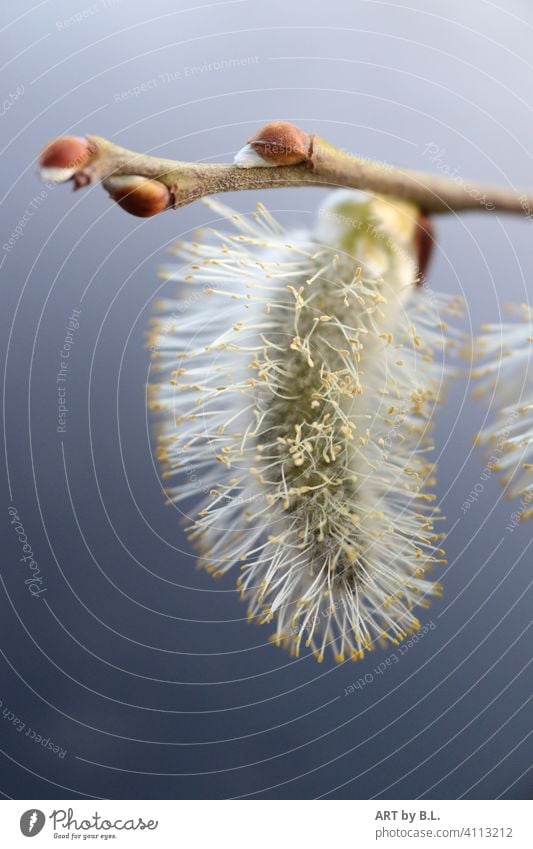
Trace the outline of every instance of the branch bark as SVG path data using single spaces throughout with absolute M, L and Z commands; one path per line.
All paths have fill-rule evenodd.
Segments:
M 517 192 L 508 188 L 454 180 L 422 172 L 400 168 L 362 158 L 337 148 L 316 135 L 308 135 L 287 122 L 272 122 L 257 133 L 236 157 L 235 164 L 214 164 L 192 163 L 154 157 L 126 149 L 98 136 L 89 136 L 85 139 L 62 137 L 51 142 L 40 155 L 42 178 L 62 182 L 73 179 L 76 189 L 100 179 L 113 198 L 126 210 L 137 215 L 151 215 L 168 208 L 178 208 L 204 196 L 223 192 L 306 186 L 350 187 L 403 199 L 417 205 L 423 214 L 447 213 L 474 210 L 505 212 L 530 215 L 533 209 L 533 192 Z

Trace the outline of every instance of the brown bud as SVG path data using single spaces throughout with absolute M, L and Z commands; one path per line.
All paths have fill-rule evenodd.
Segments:
M 108 177 L 103 183 L 104 187 L 108 192 L 112 199 L 118 203 L 122 209 L 133 215 L 140 217 L 149 217 L 159 213 L 171 206 L 171 195 L 169 189 L 160 181 L 135 175 L 123 175 Z
M 421 278 L 423 278 L 425 274 L 433 253 L 435 234 L 432 219 L 425 214 L 421 214 L 418 220 L 414 236 L 415 242 L 415 247 L 418 257 L 418 271 Z
M 309 136 L 294 125 L 285 121 L 275 121 L 267 124 L 254 135 L 248 142 L 254 151 L 265 160 L 276 165 L 293 165 L 298 164 L 306 160 L 309 154 L 310 142 Z
M 39 157 L 39 164 L 43 179 L 59 182 L 65 181 L 74 176 L 77 171 L 86 165 L 94 151 L 93 146 L 84 138 L 72 136 L 61 136 L 50 142 L 42 151 Z
M 268 164 L 280 166 L 296 165 L 306 161 L 309 156 L 311 144 L 310 136 L 289 122 L 283 121 L 274 121 L 267 124 L 254 135 L 248 142 L 251 149 Z

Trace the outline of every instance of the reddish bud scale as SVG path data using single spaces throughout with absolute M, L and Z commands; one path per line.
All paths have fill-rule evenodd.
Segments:
M 150 217 L 163 211 L 171 206 L 171 195 L 169 189 L 160 181 L 135 175 L 113 176 L 105 180 L 103 184 L 111 197 L 125 211 L 137 217 Z
M 308 160 L 311 147 L 311 137 L 289 122 L 283 121 L 274 121 L 267 124 L 254 135 L 248 142 L 254 151 L 269 164 L 283 166 L 296 165 Z
M 418 256 L 418 269 L 420 277 L 424 277 L 433 252 L 435 235 L 433 221 L 426 215 L 421 213 L 415 232 L 415 246 Z
M 44 148 L 39 157 L 39 163 L 42 168 L 59 169 L 77 169 L 83 167 L 88 161 L 94 151 L 94 149 L 85 138 L 70 136 L 62 136 L 53 140 Z

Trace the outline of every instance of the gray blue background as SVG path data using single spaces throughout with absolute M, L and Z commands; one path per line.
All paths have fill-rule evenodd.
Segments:
M 466 514 L 460 508 L 479 479 L 485 462 L 470 440 L 486 414 L 486 406 L 472 399 L 468 374 L 460 377 L 439 414 L 436 429 L 440 469 L 437 493 L 446 521 L 448 565 L 442 569 L 443 597 L 420 617 L 436 626 L 381 676 L 373 671 L 391 652 L 378 652 L 358 664 L 317 665 L 312 657 L 290 658 L 268 643 L 269 628 L 248 625 L 231 578 L 217 583 L 197 569 L 174 511 L 164 506 L 145 413 L 145 387 L 150 362 L 143 340 L 154 296 L 167 291 L 155 273 L 173 239 L 189 236 L 208 216 L 200 203 L 150 220 L 133 219 L 111 204 L 98 185 L 73 196 L 67 186 L 43 191 L 34 162 L 41 146 L 59 133 L 99 133 L 129 147 L 179 159 L 229 160 L 259 124 L 285 117 L 361 155 L 438 172 L 439 163 L 460 175 L 514 186 L 533 185 L 533 96 L 531 52 L 533 9 L 527 0 L 455 2 L 331 0 L 321 3 L 242 0 L 215 3 L 125 0 L 3 3 L 0 15 L 1 98 L 0 147 L 2 246 L 24 218 L 15 246 L 0 249 L 2 352 L 6 355 L 3 418 L 5 436 L 0 603 L 0 749 L 0 792 L 13 798 L 215 798 L 249 796 L 257 798 L 531 798 L 531 524 L 506 532 L 512 510 L 493 477 Z M 481 212 L 438 221 L 438 246 L 429 281 L 432 288 L 466 296 L 465 329 L 498 320 L 508 301 L 526 302 L 533 285 L 533 224 Z M 248 212 L 260 198 L 288 225 L 308 224 L 324 190 L 308 189 L 227 197 L 237 209 Z M 56 378 L 67 320 L 73 309 L 82 310 L 69 365 L 67 433 L 57 434 Z M 39 598 L 30 597 L 8 506 L 17 508 L 48 590 Z M 11 715 L 67 751 L 63 759 L 19 731 Z M 347 697 L 344 688 L 366 674 L 368 684 Z M 438 162 L 423 154 L 429 143 L 440 148 Z

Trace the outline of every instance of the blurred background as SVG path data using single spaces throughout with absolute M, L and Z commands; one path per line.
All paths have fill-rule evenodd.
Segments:
M 165 507 L 145 409 L 145 390 L 150 364 L 144 338 L 155 298 L 176 288 L 156 277 L 174 239 L 189 237 L 210 215 L 200 203 L 149 220 L 133 219 L 111 203 L 98 185 L 71 196 L 69 187 L 43 186 L 35 172 L 41 146 L 58 134 L 100 134 L 133 149 L 186 160 L 228 161 L 260 124 L 282 117 L 366 157 L 515 187 L 533 184 L 532 5 L 526 0 L 405 0 L 330 0 L 320 3 L 244 0 L 193 4 L 177 0 L 24 0 L 1 6 L 1 341 L 5 355 L 3 423 L 5 436 L 0 604 L 0 790 L 6 798 L 530 798 L 533 785 L 531 737 L 531 524 L 509 529 L 513 510 L 493 475 L 481 480 L 485 458 L 471 443 L 488 410 L 473 398 L 467 368 L 451 390 L 437 420 L 438 500 L 446 519 L 448 565 L 442 568 L 443 597 L 421 614 L 425 636 L 403 653 L 380 650 L 357 664 L 291 658 L 268 642 L 269 626 L 248 625 L 231 576 L 217 582 L 198 570 L 174 510 Z M 533 223 L 478 211 L 437 221 L 438 244 L 429 276 L 431 288 L 466 297 L 465 330 L 499 319 L 508 301 L 526 302 L 533 285 Z M 223 199 L 245 213 L 260 199 L 288 226 L 310 225 L 325 189 L 232 194 Z M 66 339 L 69 349 L 64 430 L 58 433 L 57 381 Z M 383 675 L 377 664 L 392 659 Z

